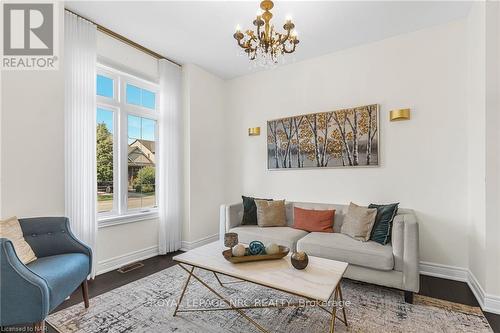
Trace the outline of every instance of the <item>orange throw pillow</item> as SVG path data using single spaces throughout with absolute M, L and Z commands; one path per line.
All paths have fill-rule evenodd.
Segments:
M 294 228 L 310 232 L 324 232 L 333 233 L 333 226 L 334 220 L 335 210 L 310 210 L 294 207 L 294 223 L 293 228 Z

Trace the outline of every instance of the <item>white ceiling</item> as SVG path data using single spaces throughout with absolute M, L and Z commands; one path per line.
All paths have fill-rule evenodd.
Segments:
M 229 79 L 255 71 L 247 58 L 239 55 L 239 48 L 232 36 L 236 25 L 240 24 L 243 29 L 249 28 L 259 7 L 260 1 L 161 1 L 150 2 L 142 1 L 67 1 L 65 7 L 136 42 L 181 64 L 190 63 L 196 64 L 225 79 Z M 275 3 L 273 23 L 281 29 L 286 15 L 292 16 L 299 34 L 300 43 L 294 55 L 287 56 L 287 63 L 314 57 L 365 43 L 371 42 L 446 22 L 467 16 L 471 4 L 467 2 L 407 1 L 280 1 Z

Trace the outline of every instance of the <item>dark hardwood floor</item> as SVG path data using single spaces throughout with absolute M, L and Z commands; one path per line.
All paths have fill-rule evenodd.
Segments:
M 121 273 L 114 271 L 97 276 L 95 280 L 89 282 L 89 295 L 91 298 L 134 281 L 145 277 L 154 273 L 172 266 L 175 264 L 172 259 L 177 253 L 151 258 L 143 261 L 144 267 L 125 273 Z M 422 275 L 421 279 L 420 294 L 453 302 L 465 304 L 473 306 L 479 306 L 472 292 L 466 283 L 454 281 Z M 80 303 L 83 308 L 83 300 L 80 287 L 71 296 L 71 297 L 59 306 L 55 311 Z M 495 333 L 500 333 L 500 315 L 485 313 L 486 318 Z M 52 333 L 58 332 L 48 325 L 47 332 Z

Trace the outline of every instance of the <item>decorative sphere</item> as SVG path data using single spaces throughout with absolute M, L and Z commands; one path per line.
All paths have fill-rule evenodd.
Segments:
M 238 244 L 232 248 L 232 252 L 233 256 L 240 257 L 245 255 L 245 250 L 246 250 L 244 245 L 242 244 Z
M 249 250 L 250 254 L 255 255 L 264 254 L 265 252 L 265 247 L 263 243 L 259 241 L 252 241 L 249 245 Z
M 307 267 L 308 263 L 308 257 L 306 253 L 304 252 L 294 252 L 291 257 L 291 262 L 293 266 L 294 267 L 299 270 L 301 270 Z
M 267 254 L 271 255 L 279 253 L 279 247 L 278 245 L 274 243 L 271 243 L 266 246 L 265 250 Z

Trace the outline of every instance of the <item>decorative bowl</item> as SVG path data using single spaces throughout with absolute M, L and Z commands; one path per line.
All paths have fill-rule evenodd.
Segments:
M 288 247 L 283 246 L 279 245 L 279 253 L 271 255 L 267 254 L 253 255 L 250 254 L 247 247 L 247 253 L 245 256 L 237 257 L 233 256 L 230 248 L 226 250 L 222 253 L 225 259 L 232 263 L 240 263 L 257 261 L 270 260 L 274 260 L 283 258 L 288 255 L 290 251 Z

